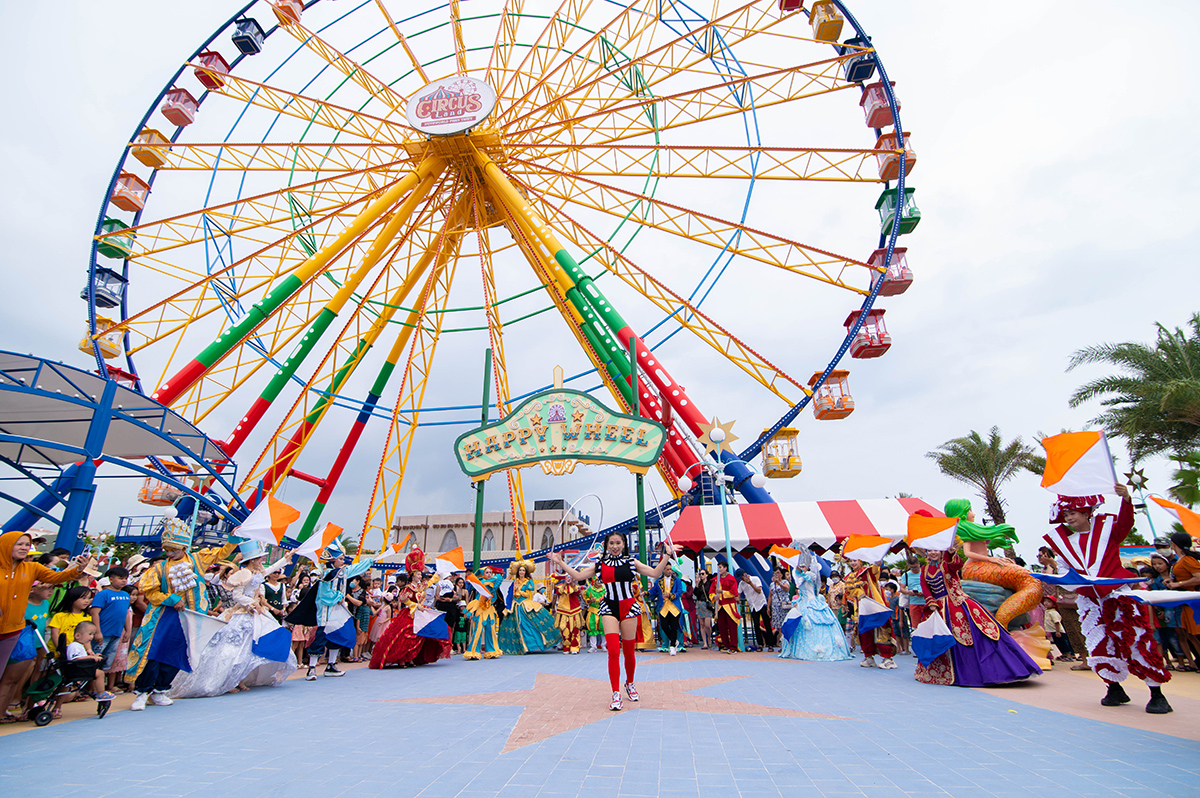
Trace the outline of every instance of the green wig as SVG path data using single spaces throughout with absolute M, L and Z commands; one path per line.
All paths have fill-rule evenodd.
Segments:
M 956 533 L 963 541 L 984 541 L 992 548 L 1006 547 L 1019 542 L 1014 527 L 1007 524 L 1002 524 L 987 526 L 968 521 L 966 518 L 971 509 L 971 502 L 966 499 L 952 499 L 946 502 L 944 510 L 946 517 L 959 518 Z

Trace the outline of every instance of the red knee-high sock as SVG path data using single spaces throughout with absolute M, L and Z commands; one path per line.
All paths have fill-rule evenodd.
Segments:
M 606 644 L 608 653 L 608 668 L 613 692 L 618 692 L 620 688 L 619 684 L 620 666 L 620 655 L 621 645 L 619 634 L 614 633 L 605 635 Z
M 624 656 L 626 677 L 626 682 L 630 684 L 634 683 L 635 665 L 635 649 L 636 641 L 632 639 L 621 641 L 621 646 L 624 652 Z

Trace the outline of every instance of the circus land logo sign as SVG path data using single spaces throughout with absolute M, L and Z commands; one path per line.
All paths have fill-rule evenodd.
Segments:
M 408 98 L 406 109 L 407 122 L 416 130 L 431 135 L 450 135 L 470 129 L 487 118 L 495 107 L 496 96 L 493 90 L 486 82 L 465 75 L 457 75 L 432 82 Z
M 644 473 L 657 462 L 665 443 L 665 428 L 655 421 L 612 411 L 587 393 L 557 387 L 531 396 L 505 418 L 463 434 L 455 441 L 455 453 L 461 469 L 473 481 L 487 480 L 494 472 L 540 464 L 561 463 L 609 464 L 622 466 L 635 473 Z

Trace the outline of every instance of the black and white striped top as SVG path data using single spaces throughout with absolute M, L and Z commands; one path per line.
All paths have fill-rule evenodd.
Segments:
M 599 559 L 597 564 L 603 585 L 605 589 L 606 598 L 617 601 L 633 598 L 634 562 L 632 555 L 626 553 L 618 556 L 606 554 Z

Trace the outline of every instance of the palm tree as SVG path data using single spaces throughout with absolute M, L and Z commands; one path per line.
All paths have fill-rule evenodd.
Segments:
M 1200 313 L 1190 318 L 1188 333 L 1179 327 L 1172 331 L 1157 323 L 1157 341 L 1152 345 L 1135 342 L 1096 345 L 1074 352 L 1067 371 L 1083 364 L 1104 363 L 1118 367 L 1122 372 L 1085 383 L 1070 398 L 1072 408 L 1097 398 L 1106 409 L 1093 420 L 1113 436 L 1126 438 L 1134 463 L 1153 454 L 1182 454 L 1194 449 L 1200 442 Z
M 993 523 L 1005 523 L 1004 502 L 1000 495 L 1001 486 L 1022 470 L 1035 470 L 1037 456 L 1033 447 L 1027 444 L 1019 437 L 1005 444 L 998 427 L 992 427 L 986 439 L 974 429 L 966 436 L 949 440 L 933 451 L 926 453 L 926 457 L 935 461 L 943 474 L 951 478 L 974 486 L 984 501 L 987 514 Z M 1009 557 L 1016 557 L 1010 548 L 1005 550 Z
M 1173 472 L 1172 477 L 1177 482 L 1168 489 L 1168 495 L 1172 498 L 1191 507 L 1200 501 L 1200 451 L 1193 451 L 1175 458 L 1179 468 Z

